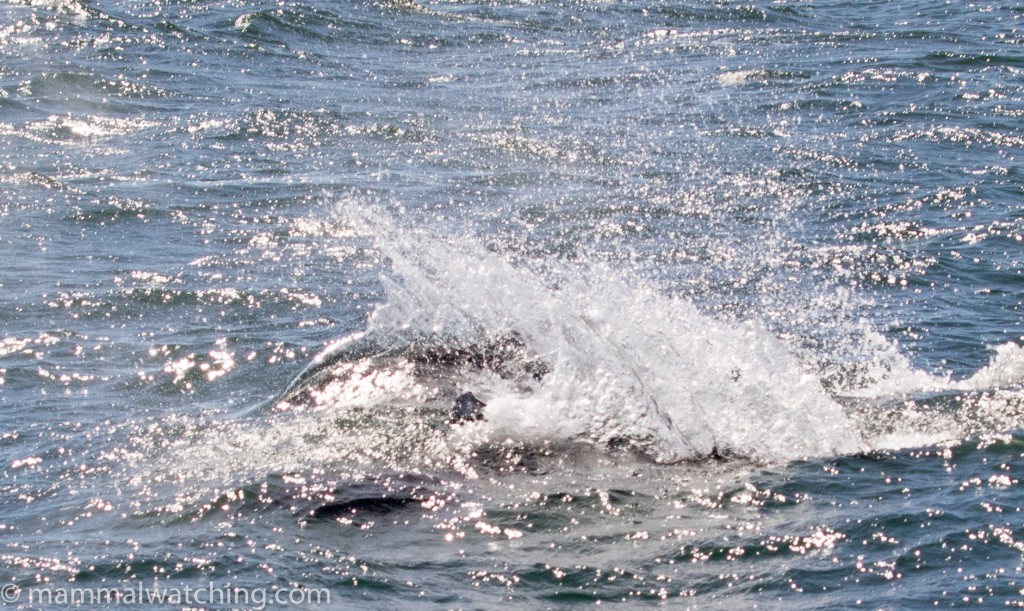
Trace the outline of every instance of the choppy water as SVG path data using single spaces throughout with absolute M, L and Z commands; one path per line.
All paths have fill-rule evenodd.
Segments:
M 0 505 L 0 580 L 22 588 L 226 584 L 242 588 L 328 588 L 335 607 L 574 608 L 619 601 L 701 608 L 1023 606 L 1024 340 L 1022 250 L 1024 239 L 1024 11 L 1012 3 L 854 2 L 333 2 L 27 1 L 0 4 Z M 464 390 L 484 399 L 486 420 L 448 427 L 448 406 Z M 511 355 L 464 358 L 511 339 Z

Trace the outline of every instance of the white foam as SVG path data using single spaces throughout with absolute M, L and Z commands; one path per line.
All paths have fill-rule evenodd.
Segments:
M 467 237 L 445 239 L 418 228 L 404 228 L 386 216 L 364 211 L 361 221 L 369 234 L 376 235 L 381 252 L 392 261 L 393 281 L 386 282 L 387 300 L 372 317 L 369 332 L 379 337 L 408 338 L 439 336 L 463 342 L 483 341 L 500 334 L 515 333 L 550 365 L 551 372 L 526 393 L 496 385 L 474 391 L 490 394 L 488 414 L 495 435 L 530 438 L 584 436 L 607 444 L 624 440 L 661 462 L 705 457 L 715 448 L 770 461 L 857 451 L 863 445 L 841 407 L 825 393 L 816 377 L 802 366 L 783 344 L 756 322 L 738 324 L 719 321 L 700 313 L 691 303 L 664 294 L 606 265 L 569 265 L 559 261 L 556 272 L 545 274 L 515 266 Z
M 482 246 L 475 237 L 437 234 L 387 213 L 347 201 L 339 214 L 345 240 L 369 238 L 389 265 L 383 280 L 387 296 L 373 314 L 366 330 L 338 341 L 313 360 L 311 368 L 332 366 L 330 383 L 314 389 L 312 408 L 283 414 L 273 409 L 254 419 L 188 426 L 172 440 L 142 439 L 165 448 L 156 460 L 148 459 L 138 481 L 191 481 L 200 492 L 204 481 L 230 481 L 244 475 L 324 469 L 376 472 L 381 468 L 400 472 L 449 468 L 473 476 L 472 450 L 487 445 L 588 440 L 602 447 L 627 445 L 660 463 L 706 458 L 713 449 L 767 462 L 950 443 L 1021 426 L 1024 394 L 1017 386 L 1024 378 L 1024 349 L 1014 343 L 998 346 L 989 365 L 967 380 L 955 381 L 915 369 L 896 344 L 864 323 L 848 324 L 847 345 L 832 348 L 854 359 L 858 368 L 850 383 L 831 392 L 844 396 L 845 408 L 824 389 L 821 380 L 830 376 L 818 364 L 834 361 L 833 355 L 799 352 L 756 321 L 736 322 L 714 319 L 686 300 L 666 294 L 630 275 L 628 266 L 531 260 L 528 268 Z M 504 379 L 492 371 L 465 372 L 446 380 L 424 379 L 403 352 L 413 342 L 439 340 L 457 346 L 479 344 L 514 333 L 551 370 L 541 379 Z M 486 419 L 445 430 L 451 391 L 471 391 L 486 402 Z
M 993 355 L 988 365 L 983 368 L 970 378 L 954 385 L 954 387 L 965 390 L 980 390 L 1024 384 L 1024 347 L 1014 343 L 1005 343 L 995 347 Z

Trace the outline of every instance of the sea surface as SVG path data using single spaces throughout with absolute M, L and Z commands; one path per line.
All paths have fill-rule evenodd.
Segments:
M 9 608 L 51 608 L 37 590 L 167 588 L 289 593 L 295 608 L 579 608 L 620 603 L 677 608 L 1011 608 L 1024 606 L 1024 13 L 1017 2 L 534 0 L 3 0 L 0 5 L 0 583 Z M 451 423 L 453 400 L 467 391 L 484 403 L 483 419 Z M 275 603 L 192 601 L 192 608 L 279 608 Z M 136 608 L 189 607 L 173 600 Z

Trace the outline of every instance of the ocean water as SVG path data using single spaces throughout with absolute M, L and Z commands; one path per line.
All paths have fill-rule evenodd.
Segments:
M 812 0 L 732 2 L 426 1 L 3 0 L 0 9 L 0 576 L 6 607 L 49 608 L 39 592 L 135 587 L 290 594 L 290 599 L 164 601 L 163 607 L 430 608 L 578 608 L 619 603 L 680 608 L 999 608 L 1024 606 L 1024 164 L 1024 10 L 1012 2 L 955 3 Z M 480 421 L 449 422 L 454 398 L 467 391 L 486 404 Z M 112 601 L 80 600 L 80 608 L 108 608 Z

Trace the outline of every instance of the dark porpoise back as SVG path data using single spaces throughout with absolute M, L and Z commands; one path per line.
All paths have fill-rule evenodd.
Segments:
M 469 391 L 458 396 L 455 400 L 450 422 L 454 424 L 469 421 L 474 421 L 483 420 L 483 409 L 487 405 L 478 399 Z
M 408 353 L 411 360 L 418 365 L 443 368 L 448 370 L 466 368 L 491 371 L 504 379 L 513 379 L 525 376 L 539 382 L 550 371 L 547 364 L 529 353 L 527 344 L 515 333 L 504 335 L 485 343 L 470 345 L 450 345 L 442 343 L 438 345 L 413 345 Z

